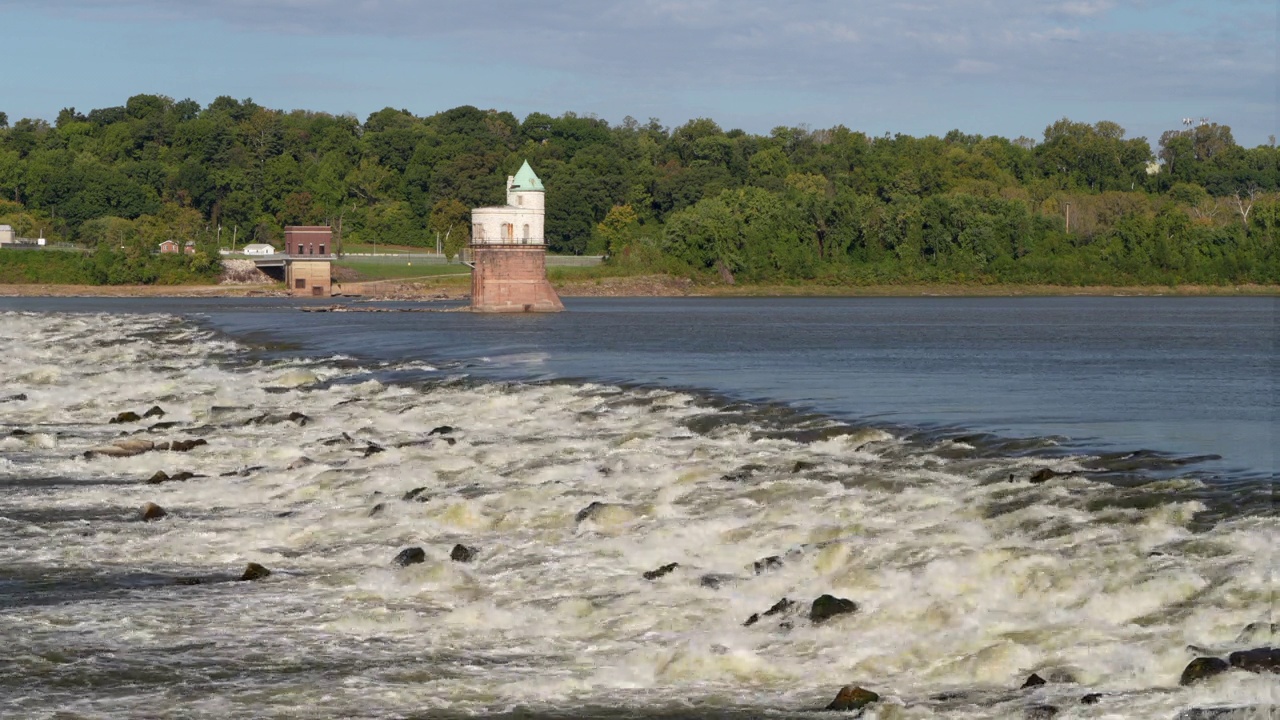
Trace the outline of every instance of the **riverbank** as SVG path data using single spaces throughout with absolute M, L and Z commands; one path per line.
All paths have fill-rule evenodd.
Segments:
M 698 285 L 685 278 L 656 275 L 596 278 L 588 280 L 564 280 L 553 283 L 562 297 L 919 297 L 1158 296 L 1280 296 L 1280 285 L 1079 286 L 1009 284 L 1005 285 L 954 285 L 936 284 L 841 286 L 815 285 Z M 104 286 L 40 284 L 2 284 L 0 296 L 59 297 L 220 297 L 288 296 L 280 284 L 246 285 L 242 284 L 169 286 L 137 285 Z M 442 277 L 404 281 L 386 280 L 335 284 L 334 294 L 386 300 L 454 300 L 468 297 L 469 284 L 464 277 Z

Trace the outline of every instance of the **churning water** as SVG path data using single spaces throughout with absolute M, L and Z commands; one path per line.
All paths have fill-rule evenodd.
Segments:
M 482 317 L 461 313 L 303 313 L 281 301 L 0 300 L 0 717 L 806 717 L 851 682 L 882 694 L 865 718 L 1022 718 L 1147 718 L 1172 718 L 1185 708 L 1236 705 L 1265 717 L 1278 698 L 1276 675 L 1231 672 L 1186 688 L 1177 678 L 1192 657 L 1271 644 L 1276 612 L 1276 300 L 1053 299 L 1049 300 L 573 300 L 564 316 Z M 124 436 L 133 441 L 206 440 L 185 452 L 157 450 L 119 458 L 99 451 Z M 809 602 L 825 593 L 855 601 L 858 611 L 816 624 L 807 617 Z M 399 567 L 391 559 L 406 547 L 422 547 L 425 562 Z M 262 581 L 235 582 L 249 561 L 272 570 Z M 118 413 L 155 407 L 165 415 L 111 424 Z M 137 519 L 147 501 L 168 511 L 153 523 Z M 743 625 L 787 597 L 798 606 Z M 477 551 L 467 563 L 449 558 L 456 543 Z M 156 471 L 197 477 L 152 485 Z M 1032 671 L 1051 682 L 1019 690 Z

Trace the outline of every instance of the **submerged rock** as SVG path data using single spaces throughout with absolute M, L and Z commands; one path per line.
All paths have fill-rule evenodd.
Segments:
M 468 547 L 461 544 L 456 544 L 452 549 L 450 555 L 450 559 L 456 562 L 467 563 L 474 559 L 478 551 L 474 548 Z
M 448 425 L 443 425 L 433 428 L 428 434 L 428 436 L 439 435 L 445 435 L 452 434 L 456 429 Z
M 136 422 L 142 419 L 136 412 L 130 411 L 126 411 L 118 414 L 108 422 L 111 424 L 118 424 Z
M 1091 705 L 1099 703 L 1103 696 L 1099 693 L 1089 693 L 1081 698 L 1080 703 L 1086 705 Z
M 401 499 L 404 501 L 414 501 L 422 503 L 428 502 L 430 498 L 423 493 L 429 488 L 425 486 L 414 488 L 404 494 Z
M 813 601 L 809 615 L 811 621 L 815 623 L 821 623 L 831 618 L 839 615 L 853 613 L 859 609 L 854 601 L 843 598 L 837 598 L 828 594 L 824 594 Z
M 19 393 L 0 398 L 0 403 L 23 401 L 27 400 L 28 396 L 24 393 Z
M 147 502 L 142 508 L 140 518 L 143 522 L 157 520 L 166 516 L 166 511 L 160 506 L 151 502 Z
M 119 439 L 110 444 L 92 448 L 84 453 L 86 460 L 97 456 L 116 457 L 129 457 L 149 452 L 155 448 L 155 443 L 150 440 L 136 439 Z
M 1191 661 L 1184 670 L 1179 681 L 1179 685 L 1186 686 L 1213 677 L 1230 669 L 1230 665 L 1227 661 L 1214 657 L 1198 657 Z
M 361 450 L 363 458 L 367 458 L 374 454 L 381 453 L 385 451 L 383 447 L 373 442 L 369 442 L 366 447 Z
M 731 472 L 721 476 L 721 480 L 732 482 L 745 482 L 766 469 L 764 465 L 752 463 L 738 468 Z
M 368 514 L 369 517 L 374 517 L 380 515 L 385 509 L 385 503 L 376 503 L 370 510 Z
M 645 580 L 654 580 L 662 577 L 674 571 L 679 565 L 677 562 L 672 562 L 659 567 L 653 570 L 647 571 L 642 574 Z
M 715 589 L 720 588 L 723 584 L 731 582 L 737 579 L 735 576 L 721 573 L 710 573 L 701 576 L 699 579 L 699 585 L 706 588 Z
M 1233 667 L 1256 673 L 1280 673 L 1280 649 L 1268 647 L 1261 647 L 1248 650 L 1233 652 L 1228 656 L 1228 664 Z
M 163 417 L 166 413 L 163 409 L 158 406 L 153 406 L 141 415 L 143 418 L 158 417 Z
M 1174 720 L 1270 720 L 1280 717 L 1280 713 L 1276 712 L 1275 705 L 1258 706 L 1224 706 L 1188 709 L 1181 712 L 1176 716 Z
M 1060 711 L 1056 706 L 1050 705 L 1033 705 L 1026 708 L 1022 716 L 1027 720 L 1049 720 L 1057 716 Z
M 249 562 L 239 580 L 242 581 L 256 581 L 270 576 L 271 572 L 263 566 L 257 563 Z
M 298 469 L 313 464 L 314 461 L 305 456 L 301 456 L 286 466 L 286 469 L 291 470 Z
M 1044 468 L 1031 475 L 1029 481 L 1033 484 L 1041 484 L 1055 477 L 1069 475 L 1070 473 L 1059 472 L 1048 468 Z
M 837 695 L 824 709 L 831 711 L 846 711 L 859 710 L 871 704 L 879 701 L 880 697 L 877 693 L 855 685 L 848 685 L 840 689 Z
M 397 565 L 403 567 L 411 565 L 424 563 L 426 558 L 424 549 L 420 547 L 409 547 L 399 552 L 392 562 Z
M 754 562 L 752 566 L 754 573 L 758 575 L 781 568 L 784 564 L 783 559 L 779 556 L 775 555 L 759 559 Z
M 1032 673 L 1021 686 L 1022 689 L 1039 686 L 1046 684 L 1046 681 L 1038 673 Z
M 293 422 L 300 426 L 304 426 L 310 422 L 311 418 L 300 412 L 294 411 L 287 415 L 273 414 L 268 413 L 250 418 L 244 422 L 244 425 L 253 425 L 276 424 L 287 422 Z
M 1280 624 L 1268 622 L 1254 622 L 1247 625 L 1236 638 L 1236 642 L 1241 643 L 1249 643 L 1261 641 L 1273 641 L 1276 635 L 1280 635 Z

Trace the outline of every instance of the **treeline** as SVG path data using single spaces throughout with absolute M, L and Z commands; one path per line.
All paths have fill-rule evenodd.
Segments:
M 1037 140 L 949 133 L 942 137 L 870 136 L 841 126 L 820 130 L 780 127 L 765 136 L 724 129 L 708 118 L 673 128 L 627 119 L 615 126 L 593 117 L 514 114 L 465 106 L 425 117 L 387 107 L 364 119 L 305 111 L 284 112 L 223 96 L 204 107 L 193 101 L 138 94 L 119 107 L 60 112 L 54 124 L 33 118 L 0 127 L 0 217 L 23 235 L 73 241 L 140 262 L 162 239 L 195 240 L 206 258 L 234 243 L 278 241 L 285 224 L 331 224 L 345 240 L 434 247 L 438 236 L 454 252 L 468 241 L 468 208 L 502 203 L 504 179 L 526 158 L 547 185 L 547 242 L 554 252 L 606 254 L 614 265 L 636 271 L 661 270 L 727 281 L 865 283 L 875 282 L 1210 283 L 1280 283 L 1276 228 L 1280 207 L 1280 151 L 1272 144 L 1249 149 L 1236 145 L 1229 127 L 1212 123 L 1164 133 L 1156 148 L 1112 122 L 1057 121 Z

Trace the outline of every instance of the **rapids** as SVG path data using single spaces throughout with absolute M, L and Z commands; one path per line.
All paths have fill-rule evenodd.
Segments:
M 604 383 L 491 381 L 418 363 L 367 362 L 349 357 L 276 357 L 175 315 L 1 313 L 0 325 L 0 425 L 0 717 L 785 717 L 823 707 L 845 683 L 863 684 L 885 698 L 867 718 L 1017 718 L 1036 705 L 1055 705 L 1061 718 L 1171 718 L 1190 706 L 1276 704 L 1276 676 L 1233 672 L 1185 689 L 1177 677 L 1200 648 L 1226 653 L 1249 623 L 1275 621 L 1277 518 L 1265 512 L 1232 513 L 1204 498 L 1202 478 L 1174 472 L 1142 482 L 1107 482 L 1099 455 L 980 452 L 965 438 L 911 433 L 659 387 L 628 388 Z M 798 613 L 742 623 L 785 597 L 807 604 L 824 592 L 855 600 L 859 611 L 815 625 Z M 127 457 L 83 457 L 123 434 L 159 441 L 201 437 L 209 443 L 185 453 L 158 451 Z M 425 549 L 426 562 L 398 568 L 390 560 L 413 545 Z M 154 406 L 165 416 L 112 424 L 117 413 Z M 258 582 L 233 582 L 248 561 L 273 572 Z M 162 505 L 168 517 L 143 524 L 137 514 L 147 501 Z M 156 471 L 197 473 L 187 481 L 147 484 Z M 456 542 L 479 549 L 471 563 L 449 560 Z M 1058 681 L 1019 691 L 1030 672 Z M 677 569 L 651 581 L 642 574 L 674 561 Z M 1064 474 L 1039 484 L 1029 478 L 1044 467 Z M 757 574 L 754 562 L 772 556 L 782 563 Z M 1080 705 L 1087 693 L 1103 693 L 1097 705 Z

